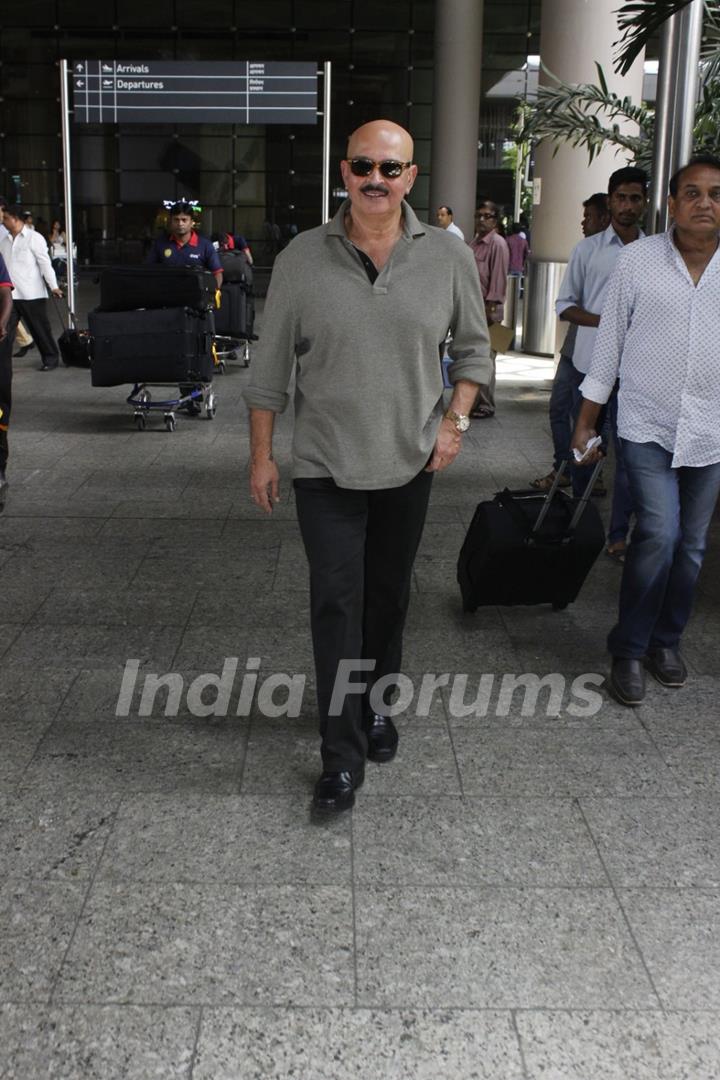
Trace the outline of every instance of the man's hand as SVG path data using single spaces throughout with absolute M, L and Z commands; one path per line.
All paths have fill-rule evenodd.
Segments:
M 454 460 L 461 448 L 462 439 L 451 420 L 444 417 L 440 424 L 432 457 L 425 471 L 441 471 L 449 466 Z
M 576 449 L 580 455 L 585 454 L 585 449 L 589 441 L 597 436 L 595 429 L 587 425 L 582 425 L 578 420 L 571 444 L 571 452 Z M 594 464 L 604 456 L 601 450 L 601 446 L 599 445 L 592 449 L 582 461 L 582 465 L 589 465 Z M 581 464 L 577 460 L 573 453 L 573 464 Z
M 63 296 L 63 292 L 59 287 L 51 290 L 52 295 L 60 300 Z
M 251 460 L 250 471 L 250 487 L 251 497 L 258 507 L 268 514 L 272 513 L 274 503 L 279 502 L 279 471 L 275 462 L 272 457 L 263 455 Z

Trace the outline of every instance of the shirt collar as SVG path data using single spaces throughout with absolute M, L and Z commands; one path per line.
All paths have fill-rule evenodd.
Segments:
M 402 215 L 403 235 L 406 240 L 410 240 L 416 237 L 424 235 L 426 230 L 408 203 L 404 199 L 401 204 Z M 344 222 L 345 215 L 351 210 L 351 201 L 348 197 L 343 202 L 335 215 L 326 225 L 327 235 L 338 235 L 347 239 Z
M 615 243 L 619 244 L 624 247 L 626 245 L 614 228 L 611 223 L 602 234 L 603 240 L 603 244 L 608 245 Z M 638 239 L 646 236 L 642 229 L 638 229 Z
M 194 229 L 191 233 L 188 245 L 192 247 L 197 247 L 199 242 L 199 238 L 197 233 Z M 177 248 L 181 248 L 183 245 L 178 240 L 175 234 L 170 233 L 170 240 L 174 243 Z

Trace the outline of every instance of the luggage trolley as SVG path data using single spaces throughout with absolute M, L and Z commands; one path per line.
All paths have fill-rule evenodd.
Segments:
M 126 400 L 133 410 L 133 418 L 138 430 L 145 430 L 150 412 L 162 412 L 166 430 L 175 431 L 177 411 L 185 408 L 192 416 L 204 411 L 206 419 L 214 419 L 218 401 L 211 384 L 217 366 L 212 309 L 214 294 L 214 279 L 212 274 L 190 268 L 145 268 L 132 268 L 136 280 L 129 282 L 127 268 L 115 268 L 105 271 L 101 279 L 101 305 L 88 315 L 93 341 L 92 385 L 97 386 L 114 386 L 130 383 L 134 386 Z M 156 400 L 149 387 L 175 388 L 175 394 L 165 393 Z
M 243 367 L 249 367 L 251 343 L 258 338 L 253 332 L 255 311 L 254 306 L 252 266 L 241 251 L 221 251 L 220 257 L 224 275 L 219 308 L 214 312 L 216 332 L 215 340 L 220 374 L 224 374 L 227 361 L 239 359 Z
M 174 432 L 176 425 L 176 411 L 195 405 L 198 413 L 204 410 L 207 419 L 212 420 L 216 415 L 217 401 L 211 384 L 201 384 L 179 397 L 154 401 L 146 383 L 136 383 L 127 399 L 127 403 L 133 407 L 133 417 L 137 428 L 141 431 L 146 429 L 148 414 L 152 411 L 162 411 L 166 429 Z M 174 385 L 175 384 L 154 384 L 154 386 Z

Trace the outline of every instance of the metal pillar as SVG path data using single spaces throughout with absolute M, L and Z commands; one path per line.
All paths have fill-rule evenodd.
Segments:
M 693 132 L 699 85 L 699 65 L 704 7 L 703 0 L 693 0 L 690 4 L 665 22 L 662 30 L 656 102 L 652 180 L 647 232 L 652 233 L 664 231 L 668 223 L 667 193 L 669 181 L 674 172 L 691 158 L 693 147 Z
M 326 223 L 330 218 L 330 193 L 331 189 L 330 178 L 331 101 L 331 74 L 332 64 L 328 60 L 323 66 L 323 162 L 321 223 Z
M 429 211 L 431 222 L 439 205 L 451 205 L 455 221 L 469 239 L 473 235 L 477 177 L 477 160 L 481 75 L 483 0 L 436 0 L 433 104 Z
M 75 296 L 73 240 L 73 216 L 70 156 L 70 124 L 68 62 L 64 58 L 60 63 L 61 132 L 62 136 L 62 147 L 65 230 L 67 257 L 67 285 L 68 325 L 71 329 L 75 320 Z

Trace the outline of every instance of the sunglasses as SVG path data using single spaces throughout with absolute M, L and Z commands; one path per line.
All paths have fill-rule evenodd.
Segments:
M 376 167 L 385 179 L 394 179 L 400 177 L 405 169 L 410 167 L 413 162 L 405 162 L 389 159 L 377 162 L 365 157 L 357 157 L 345 159 L 350 166 L 352 174 L 358 177 L 369 177 Z

